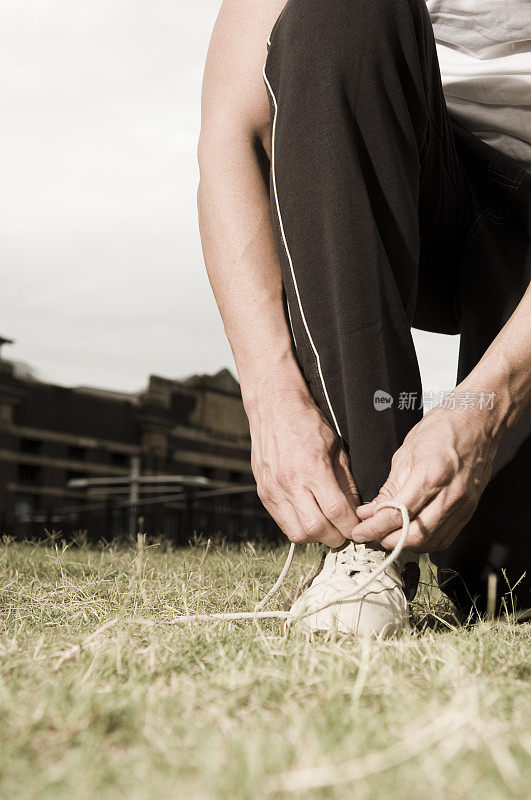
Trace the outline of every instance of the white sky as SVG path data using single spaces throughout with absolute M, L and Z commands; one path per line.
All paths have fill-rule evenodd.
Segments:
M 18 340 L 4 352 L 6 357 L 29 362 L 42 378 L 66 385 L 88 384 L 126 390 L 141 389 L 150 372 L 175 377 L 193 373 L 234 366 L 204 271 L 196 218 L 196 145 L 199 129 L 200 86 L 207 45 L 220 0 L 34 0 L 3 0 L 0 12 L 0 260 L 2 280 L 0 298 L 0 334 Z M 422 334 L 416 337 L 426 389 L 449 389 L 454 383 L 456 339 Z

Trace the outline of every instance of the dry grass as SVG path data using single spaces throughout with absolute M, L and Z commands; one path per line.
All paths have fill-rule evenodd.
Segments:
M 531 742 L 529 675 L 529 626 L 508 620 L 461 628 L 432 588 L 425 586 L 415 608 L 416 630 L 399 641 L 308 641 L 300 635 L 282 636 L 278 622 L 175 625 L 175 615 L 184 611 L 233 610 L 250 608 L 277 576 L 286 549 L 212 547 L 205 559 L 203 544 L 185 550 L 70 547 L 6 542 L 0 548 L 0 796 L 11 799 L 165 800 L 169 798 L 248 799 L 291 797 L 365 800 L 392 797 L 398 800 L 529 797 Z M 315 547 L 298 551 L 285 591 L 286 595 L 319 559 Z

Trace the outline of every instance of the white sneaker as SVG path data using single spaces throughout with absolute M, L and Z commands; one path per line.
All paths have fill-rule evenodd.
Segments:
M 321 569 L 309 586 L 292 605 L 290 610 L 296 619 L 297 626 L 308 632 L 321 632 L 336 631 L 340 633 L 387 638 L 396 635 L 409 628 L 408 601 L 413 599 L 418 582 L 418 556 L 409 552 L 402 552 L 398 558 L 358 594 L 354 594 L 359 586 L 365 583 L 389 553 L 378 547 L 349 541 L 339 548 L 332 548 L 325 557 Z M 327 602 L 332 604 L 323 610 L 317 610 Z M 341 600 L 353 594 L 354 598 Z

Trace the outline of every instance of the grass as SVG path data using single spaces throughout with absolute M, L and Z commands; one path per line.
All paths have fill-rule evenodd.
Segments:
M 416 628 L 398 641 L 308 641 L 300 634 L 281 635 L 279 622 L 177 625 L 174 616 L 186 610 L 248 609 L 272 584 L 285 558 L 286 548 L 212 546 L 206 558 L 204 543 L 174 552 L 163 545 L 140 550 L 124 547 L 65 547 L 62 543 L 18 544 L 6 539 L 0 547 L 0 794 L 1 798 L 71 800 L 164 800 L 176 798 L 250 800 L 288 798 L 443 800 L 528 798 L 531 783 L 530 664 L 529 625 L 510 621 L 485 622 L 470 628 L 460 627 L 432 586 L 423 586 L 414 610 Z M 273 607 L 309 572 L 319 558 L 316 547 L 299 548 L 286 585 Z

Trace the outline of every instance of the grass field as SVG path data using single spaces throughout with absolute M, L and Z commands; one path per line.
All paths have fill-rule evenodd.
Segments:
M 0 798 L 165 800 L 171 798 L 254 800 L 262 798 L 395 798 L 399 800 L 529 798 L 531 781 L 530 629 L 508 620 L 461 628 L 432 587 L 424 584 L 414 608 L 415 628 L 399 641 L 307 641 L 301 634 L 282 635 L 278 622 L 175 624 L 175 616 L 185 610 L 248 609 L 276 579 L 287 549 L 213 546 L 206 557 L 204 543 L 177 552 L 159 545 L 145 549 L 65 547 L 60 543 L 16 544 L 6 539 L 0 547 Z M 285 587 L 271 605 L 276 608 L 319 561 L 316 547 L 299 548 Z

